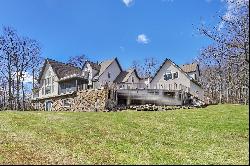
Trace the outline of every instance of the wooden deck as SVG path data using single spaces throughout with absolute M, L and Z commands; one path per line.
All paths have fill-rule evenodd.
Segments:
M 187 97 L 187 93 L 184 92 L 180 90 L 174 90 L 154 89 L 118 89 L 117 92 L 117 96 L 118 104 L 132 105 L 135 104 L 146 104 L 165 105 L 183 105 L 184 102 Z

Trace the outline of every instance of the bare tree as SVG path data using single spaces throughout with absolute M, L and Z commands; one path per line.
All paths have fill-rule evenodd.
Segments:
M 147 77 L 152 77 L 155 73 L 157 69 L 159 67 L 159 63 L 158 62 L 155 58 L 151 57 L 147 57 L 149 58 L 145 58 L 143 62 L 142 62 L 138 60 L 134 60 L 132 63 L 131 67 L 136 69 L 138 74 L 139 74 L 140 77 L 149 78 Z
M 84 55 L 80 55 L 78 56 L 71 56 L 68 61 L 68 63 L 72 65 L 77 67 L 82 68 L 84 64 L 87 59 L 88 58 Z
M 24 89 L 24 74 L 31 73 L 32 70 L 37 63 L 40 56 L 40 47 L 37 41 L 31 39 L 26 37 L 19 36 L 16 31 L 16 30 L 10 27 L 3 27 L 3 34 L 0 38 L 0 64 L 2 64 L 1 69 L 2 67 L 1 73 L 3 77 L 7 80 L 8 84 L 8 97 L 10 110 L 11 109 L 15 108 L 20 109 L 21 107 L 21 100 L 24 107 L 24 101 L 25 96 Z M 20 93 L 22 89 L 22 100 Z
M 132 63 L 131 68 L 136 69 L 137 72 L 139 76 L 143 76 L 143 72 L 142 65 L 141 66 L 140 61 L 137 60 L 133 60 Z
M 2 69 L 1 68 L 2 77 L 3 75 L 6 79 L 8 83 L 8 102 L 10 109 L 13 109 L 14 92 L 13 87 L 14 82 L 14 78 L 13 78 L 15 73 L 14 70 L 14 64 L 13 62 L 15 57 L 19 51 L 18 44 L 18 37 L 15 30 L 9 27 L 4 27 L 3 30 L 3 36 L 0 36 L 0 61 Z
M 203 78 L 202 80 L 205 87 L 207 97 L 211 98 L 215 101 L 221 102 L 242 103 L 243 99 L 247 103 L 249 97 L 247 95 L 249 87 L 249 0 L 228 0 L 227 2 L 229 6 L 225 14 L 219 17 L 220 19 L 219 26 L 210 27 L 206 27 L 203 25 L 199 28 L 199 32 L 203 35 L 213 40 L 213 44 L 203 49 L 199 58 L 200 66 L 203 66 Z

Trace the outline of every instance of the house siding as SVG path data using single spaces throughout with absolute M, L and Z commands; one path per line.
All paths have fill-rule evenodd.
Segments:
M 190 93 L 194 96 L 198 98 L 203 101 L 204 101 L 204 91 L 200 86 L 195 83 L 191 81 L 190 84 Z
M 87 63 L 85 68 L 82 70 L 85 71 L 89 72 L 89 76 L 90 80 L 89 81 L 89 85 L 93 84 L 92 83 L 92 78 L 98 74 L 98 71 L 92 68 L 90 64 L 88 63 Z
M 104 72 L 99 78 L 99 85 L 105 85 L 103 84 L 108 83 L 110 86 L 119 74 L 120 74 L 121 70 L 117 62 L 118 61 L 113 61 L 111 64 Z M 110 73 L 110 78 L 108 78 L 108 73 Z
M 197 69 L 195 72 L 192 72 L 188 73 L 189 76 L 196 80 L 198 79 L 199 75 L 199 73 Z
M 54 72 L 51 66 L 47 63 L 44 71 L 41 78 L 39 92 L 39 98 L 46 98 L 58 95 L 58 78 Z M 51 93 L 47 94 L 44 91 L 44 95 L 42 91 L 46 88 L 45 83 L 42 81 L 48 78 L 49 78 L 53 79 L 51 78 L 54 77 L 54 82 L 52 82 L 52 80 L 51 79 L 52 84 L 51 82 Z M 52 90 L 52 86 L 54 86 L 53 91 Z
M 190 81 L 185 74 L 172 64 L 171 62 L 167 61 L 162 67 L 160 70 L 153 79 L 150 84 L 150 88 L 153 89 L 160 89 L 175 90 L 179 89 L 178 90 L 182 89 L 186 91 L 189 86 L 190 88 Z M 164 74 L 165 74 L 167 70 L 172 72 L 171 73 L 179 72 L 178 73 L 178 78 L 169 80 L 164 80 Z M 175 84 L 177 84 L 177 89 L 175 88 Z
M 133 71 L 127 81 L 127 83 L 139 83 L 140 81 L 135 72 L 136 71 Z M 132 78 L 134 78 L 134 82 L 132 82 Z

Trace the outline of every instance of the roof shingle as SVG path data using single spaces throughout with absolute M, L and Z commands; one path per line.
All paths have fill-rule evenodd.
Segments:
M 191 63 L 193 64 L 188 64 L 180 66 L 183 71 L 187 73 L 194 72 L 197 70 L 197 65 L 199 64 L 195 63 Z
M 72 65 L 68 64 L 67 64 L 60 62 L 54 60 L 48 59 L 48 62 L 51 66 L 54 71 L 58 77 L 60 79 L 67 76 L 74 75 L 81 75 L 81 69 Z

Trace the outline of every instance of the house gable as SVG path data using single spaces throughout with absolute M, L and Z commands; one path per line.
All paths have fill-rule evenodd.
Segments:
M 59 79 L 57 75 L 54 71 L 52 67 L 49 63 L 46 63 L 44 67 L 43 68 L 43 72 L 41 74 L 40 80 L 39 97 L 46 97 L 58 95 L 58 81 Z
M 114 81 L 117 77 L 122 71 L 122 69 L 116 57 L 115 59 L 110 62 L 106 62 L 110 64 L 106 64 L 102 67 L 106 69 L 103 69 L 103 71 L 100 71 L 99 76 L 98 82 L 101 84 L 109 83 L 113 83 Z M 99 64 L 102 65 L 103 65 L 103 63 Z
M 190 87 L 190 80 L 191 78 L 178 66 L 170 60 L 168 59 L 166 59 L 162 65 L 160 67 L 153 78 L 150 83 L 151 84 L 150 86 L 151 88 L 168 89 L 172 90 L 176 89 L 180 89 L 180 87 L 186 88 Z M 164 78 L 164 75 L 168 73 L 169 72 L 172 74 L 177 72 L 178 74 L 178 78 L 170 79 L 166 81 Z
M 134 69 L 130 69 L 127 71 L 122 71 L 117 77 L 114 81 L 116 83 L 139 83 L 140 81 L 140 79 L 138 75 L 136 70 Z
M 200 71 L 199 66 L 197 63 L 194 63 L 190 64 L 186 64 L 181 66 L 181 69 L 185 72 L 191 77 L 195 80 L 197 80 L 200 75 Z

